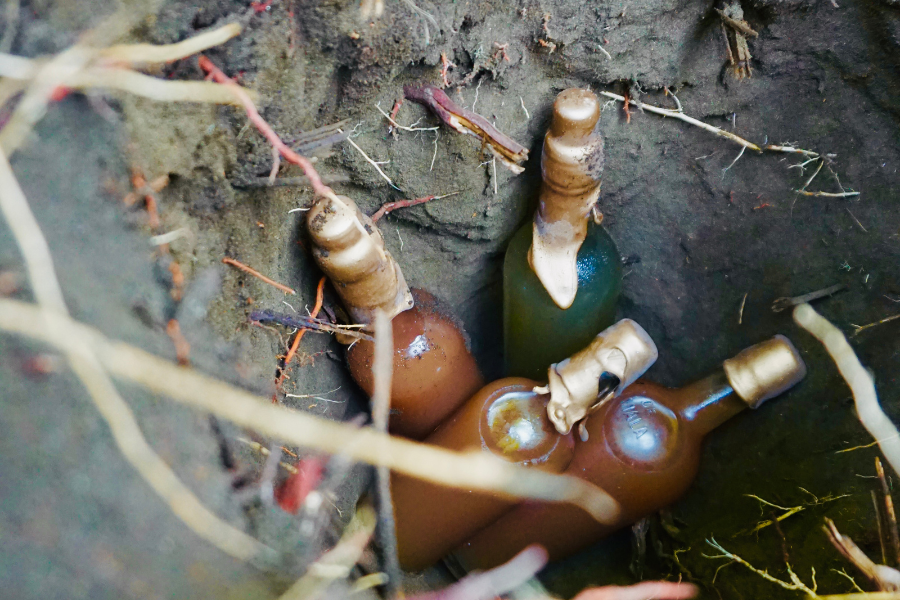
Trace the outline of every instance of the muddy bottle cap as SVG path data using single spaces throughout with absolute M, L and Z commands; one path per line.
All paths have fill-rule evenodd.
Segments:
M 587 136 L 591 133 L 600 115 L 600 106 L 597 96 L 589 90 L 576 88 L 570 88 L 560 93 L 555 100 L 553 108 L 553 116 L 549 133 L 554 136 L 573 135 Z
M 577 254 L 586 236 L 590 213 L 599 196 L 603 162 L 603 141 L 601 136 L 593 131 L 600 115 L 600 104 L 597 96 L 588 90 L 573 88 L 561 92 L 554 103 L 552 123 L 545 137 L 541 162 L 543 180 L 539 200 L 539 207 L 534 219 L 532 246 L 529 251 L 529 263 L 553 301 L 562 309 L 569 308 L 575 300 L 578 284 L 576 266 Z
M 313 256 L 326 275 L 331 279 L 351 316 L 356 322 L 366 324 L 373 322 L 376 309 L 384 310 L 391 318 L 413 306 L 412 296 L 398 265 L 384 246 L 383 238 L 373 222 L 359 210 L 353 201 L 344 196 L 321 198 L 307 214 L 307 225 L 313 245 Z
M 806 374 L 806 367 L 797 350 L 788 338 L 781 335 L 777 335 L 771 339 L 752 346 L 744 350 L 734 357 L 723 362 L 723 368 L 733 389 L 751 408 L 756 408 L 769 399 L 781 394 L 801 381 Z
M 658 356 L 657 347 L 645 330 L 633 320 L 623 319 L 597 335 L 588 347 L 549 368 L 547 389 L 551 397 L 547 407 L 548 415 L 559 433 L 567 435 L 575 423 L 619 394 L 654 364 Z

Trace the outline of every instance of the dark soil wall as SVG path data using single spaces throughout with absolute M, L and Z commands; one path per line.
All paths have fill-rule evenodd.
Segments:
M 850 289 L 816 307 L 845 331 L 900 312 L 900 212 L 892 191 L 899 165 L 897 84 L 900 70 L 900 11 L 891 2 L 840 0 L 744 2 L 745 18 L 760 35 L 751 42 L 753 78 L 737 82 L 727 70 L 719 18 L 709 3 L 672 0 L 417 3 L 439 23 L 437 28 L 399 0 L 387 0 L 385 15 L 374 23 L 359 22 L 357 2 L 278 2 L 247 19 L 245 2 L 166 2 L 158 15 L 135 32 L 135 41 L 169 43 L 240 17 L 248 24 L 243 35 L 206 54 L 227 73 L 260 92 L 263 116 L 286 138 L 346 118 L 356 141 L 400 188 L 394 190 L 347 143 L 333 148 L 316 167 L 370 214 L 385 201 L 458 191 L 458 195 L 390 214 L 378 224 L 410 283 L 430 290 L 457 307 L 488 377 L 500 377 L 500 271 L 505 242 L 532 211 L 539 180 L 540 145 L 554 95 L 571 85 L 620 92 L 628 86 L 650 104 L 675 106 L 662 87 L 674 89 L 686 113 L 758 143 L 790 143 L 835 156 L 831 165 L 844 187 L 862 192 L 854 198 L 811 198 L 793 194 L 813 173 L 790 167 L 802 161 L 789 155 L 744 153 L 735 163 L 740 147 L 700 129 L 636 110 L 628 123 L 617 103 L 605 107 L 601 119 L 607 155 L 602 198 L 605 223 L 628 263 L 620 314 L 640 321 L 660 346 L 660 359 L 648 376 L 674 386 L 697 379 L 746 346 L 781 332 L 802 348 L 810 374 L 797 390 L 727 424 L 711 436 L 700 477 L 690 494 L 671 510 L 671 528 L 654 527 L 642 576 L 693 578 L 714 598 L 793 597 L 736 565 L 720 571 L 703 539 L 713 536 L 726 548 L 784 578 L 781 539 L 771 527 L 752 535 L 734 535 L 770 515 L 748 493 L 787 507 L 831 496 L 849 496 L 806 510 L 782 523 L 792 566 L 807 583 L 813 565 L 824 593 L 848 592 L 851 584 L 831 569 L 845 567 L 820 530 L 825 515 L 875 557 L 877 544 L 871 501 L 874 447 L 837 455 L 835 451 L 871 441 L 856 420 L 848 390 L 817 343 L 770 307 L 773 300 L 844 282 Z M 131 165 L 173 181 L 160 195 L 163 232 L 186 226 L 192 235 L 172 243 L 172 256 L 196 283 L 197 319 L 180 313 L 196 367 L 270 395 L 280 339 L 246 324 L 251 307 L 283 308 L 281 293 L 239 273 L 218 268 L 221 256 L 230 255 L 299 290 L 292 307 L 312 306 L 318 275 L 300 244 L 302 216 L 288 211 L 312 201 L 306 187 L 246 188 L 247 179 L 269 175 L 271 152 L 240 112 L 228 107 L 165 105 L 125 96 L 108 97 L 115 116 L 108 122 L 78 95 L 56 105 L 12 163 L 50 243 L 73 316 L 167 357 L 175 354 L 161 327 L 174 314 L 166 265 L 153 257 L 143 213 L 121 207 Z M 304 558 L 272 576 L 226 558 L 185 530 L 122 460 L 84 392 L 68 371 L 29 378 L 22 365 L 41 348 L 1 335 L 0 531 L 6 544 L 0 564 L 8 597 L 274 597 L 302 569 Z M 207 419 L 135 388 L 122 387 L 153 445 L 214 511 L 282 549 L 307 558 L 290 517 L 233 494 Z M 481 69 L 465 88 L 450 87 L 452 99 L 479 112 L 533 152 L 522 176 L 486 164 L 476 141 L 448 131 L 389 134 L 376 105 L 388 111 L 406 83 L 439 83 L 442 52 L 456 65 L 448 74 L 452 84 Z M 341 363 L 339 346 L 322 335 L 308 335 L 286 390 L 296 394 L 323 394 L 338 402 L 286 398 L 287 405 L 339 419 L 365 406 Z M 12 52 L 32 56 L 65 48 L 104 4 L 27 3 Z M 587 583 L 632 582 L 627 535 L 550 571 L 546 582 L 559 594 L 571 594 Z M 864 364 L 873 369 L 886 412 L 900 419 L 896 375 L 900 345 L 896 320 L 851 339 Z M 8 229 L 0 226 L 0 269 L 24 273 Z M 435 125 L 423 108 L 406 102 L 397 116 L 402 124 Z M 159 75 L 199 80 L 194 59 L 166 66 Z M 824 168 L 808 189 L 839 192 L 837 180 Z M 507 45 L 508 62 L 496 57 L 495 43 Z M 258 463 L 242 449 L 243 466 Z M 552 54 L 538 39 L 557 44 Z

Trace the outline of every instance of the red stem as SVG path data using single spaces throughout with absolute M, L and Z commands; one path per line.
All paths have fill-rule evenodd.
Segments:
M 301 167 L 308 178 L 316 195 L 329 197 L 335 195 L 332 189 L 323 183 L 319 175 L 309 160 L 295 152 L 284 143 L 268 123 L 261 117 L 252 100 L 245 91 L 226 75 L 206 57 L 201 55 L 198 60 L 200 67 L 219 83 L 228 86 L 237 99 L 243 104 L 250 120 L 270 143 L 281 155 L 286 160 Z

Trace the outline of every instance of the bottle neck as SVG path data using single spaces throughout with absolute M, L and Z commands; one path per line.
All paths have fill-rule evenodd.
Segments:
M 705 435 L 742 411 L 748 408 L 747 404 L 736 394 L 724 372 L 720 370 L 715 373 L 694 383 L 684 387 L 678 391 L 681 398 L 681 407 L 680 411 L 682 418 L 698 429 L 701 435 Z

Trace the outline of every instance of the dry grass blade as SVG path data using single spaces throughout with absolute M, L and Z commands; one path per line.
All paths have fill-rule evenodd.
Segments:
M 72 337 L 83 340 L 98 356 L 104 367 L 115 376 L 130 380 L 182 403 L 217 415 L 270 437 L 331 454 L 343 453 L 349 458 L 375 465 L 383 465 L 407 475 L 442 485 L 480 490 L 511 498 L 526 498 L 575 504 L 601 522 L 614 522 L 620 510 L 618 503 L 601 489 L 573 476 L 555 475 L 517 466 L 481 453 L 462 454 L 386 435 L 367 428 L 361 429 L 272 405 L 265 399 L 172 363 L 128 344 L 108 340 L 97 330 L 58 315 L 48 315 L 38 307 L 9 299 L 0 299 L 0 329 L 31 337 L 57 347 L 64 346 L 64 339 Z M 49 316 L 51 323 L 45 321 L 44 316 Z
M 795 322 L 815 337 L 822 343 L 837 365 L 838 369 L 852 391 L 858 416 L 863 425 L 876 440 L 885 457 L 895 471 L 900 474 L 900 433 L 880 407 L 872 378 L 862 365 L 841 331 L 820 315 L 808 304 L 803 304 L 796 307 L 793 314 Z

